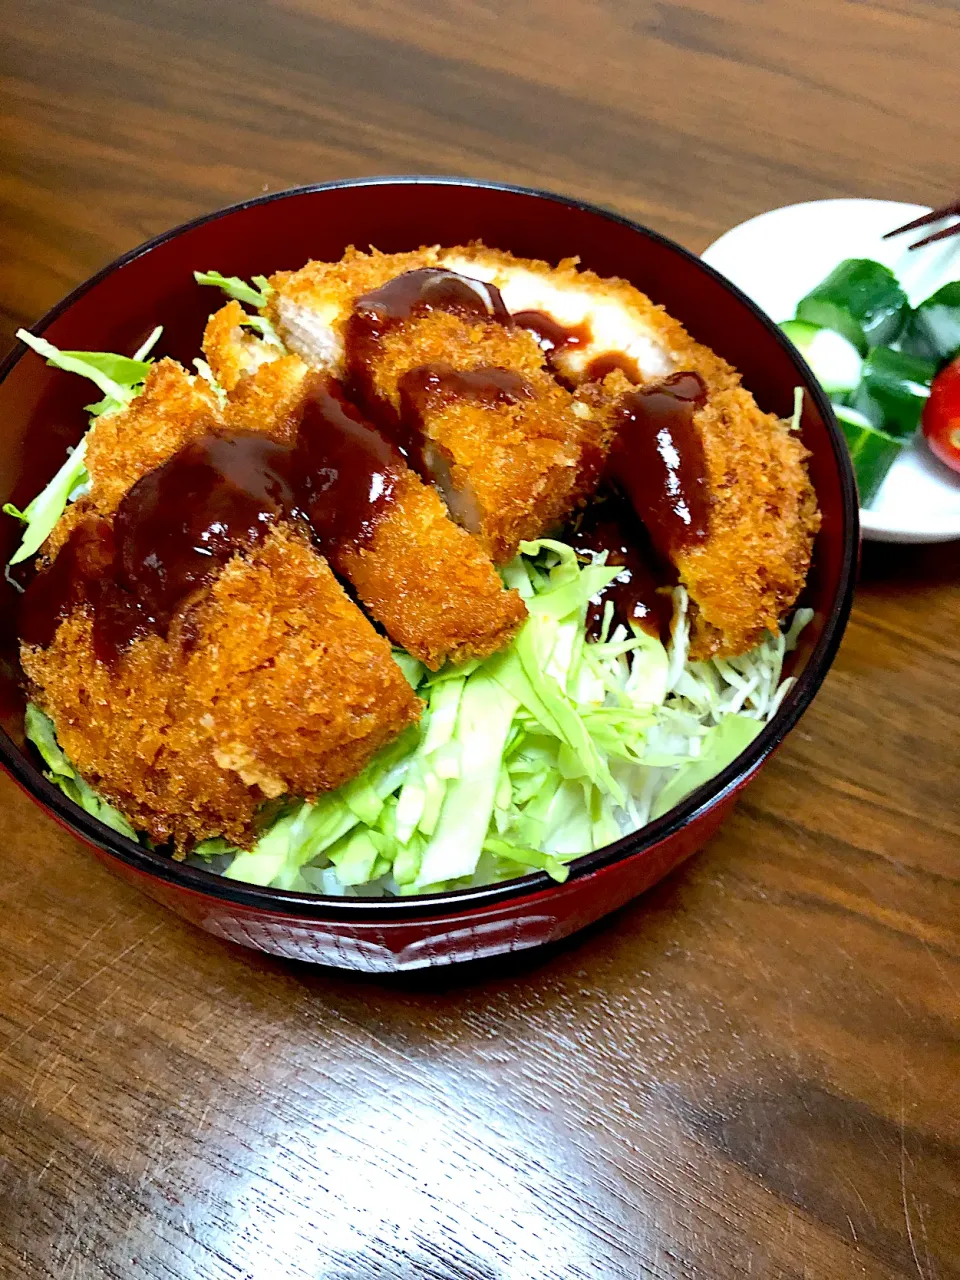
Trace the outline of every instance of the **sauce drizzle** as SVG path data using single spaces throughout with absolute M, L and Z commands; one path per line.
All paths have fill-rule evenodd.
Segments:
M 620 401 L 618 431 L 610 456 L 608 474 L 627 497 L 649 533 L 656 551 L 671 560 L 677 553 L 704 540 L 708 532 L 710 501 L 702 442 L 693 422 L 695 412 L 707 402 L 705 382 L 694 372 L 680 372 L 656 383 L 626 393 Z
M 169 460 L 137 481 L 123 498 L 112 522 L 93 517 L 78 525 L 49 568 L 35 576 L 21 600 L 20 634 L 25 643 L 48 647 L 59 623 L 74 607 L 88 603 L 93 615 L 93 644 L 97 658 L 112 668 L 134 640 L 152 634 L 167 635 L 176 623 L 184 621 L 191 602 L 236 552 L 256 547 L 280 519 L 306 520 L 323 551 L 336 563 L 345 549 L 366 545 L 391 500 L 405 465 L 401 454 L 346 401 L 337 385 L 318 378 L 308 391 L 295 446 L 285 447 L 256 432 L 209 434 L 187 444 Z M 190 640 L 188 626 L 180 638 Z
M 614 351 L 608 351 L 593 357 L 587 366 L 585 376 L 585 381 L 602 381 L 610 372 L 620 369 L 631 383 L 638 384 L 643 382 L 643 376 L 640 369 L 635 360 L 622 352 Z
M 443 268 L 423 268 L 401 274 L 380 287 L 357 298 L 346 324 L 344 338 L 345 384 L 347 392 L 379 426 L 393 435 L 403 435 L 396 410 L 376 392 L 375 365 L 382 353 L 384 340 L 390 331 L 410 318 L 437 310 L 461 316 L 490 320 L 509 326 L 512 322 L 499 291 L 494 285 L 474 280 Z
M 366 545 L 393 498 L 398 482 L 406 470 L 404 459 L 396 444 L 375 429 L 347 399 L 337 383 L 319 381 L 307 397 L 292 460 L 300 508 L 309 522 L 322 551 L 336 563 L 342 551 Z
M 514 324 L 533 333 L 542 349 L 547 366 L 557 379 L 566 385 L 567 381 L 557 363 L 556 357 L 565 352 L 588 345 L 592 339 L 591 329 L 587 321 L 567 327 L 545 312 L 531 310 L 515 313 L 512 318 Z
M 95 584 L 112 565 L 114 556 L 112 531 L 109 522 L 93 517 L 77 525 L 51 565 L 37 573 L 30 582 L 19 603 L 18 628 L 20 637 L 26 644 L 48 647 L 61 620 L 70 612 L 88 598 L 91 584 Z
M 581 559 L 595 561 L 606 551 L 606 565 L 622 567 L 619 575 L 589 601 L 586 632 L 594 640 L 601 636 L 607 601 L 613 605 L 610 631 L 623 624 L 629 636 L 632 622 L 657 639 L 665 639 L 668 633 L 672 607 L 670 596 L 657 586 L 670 580 L 669 571 L 659 563 L 648 536 L 628 503 L 618 495 L 610 494 L 587 509 L 567 538 Z

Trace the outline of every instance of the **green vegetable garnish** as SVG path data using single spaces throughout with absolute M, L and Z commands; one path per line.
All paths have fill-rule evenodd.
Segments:
M 938 364 L 949 361 L 960 352 L 960 281 L 954 281 L 945 285 L 920 304 L 909 316 L 900 343 L 904 351 L 932 361 Z
M 220 288 L 228 297 L 258 308 L 266 306 L 269 296 L 273 291 L 265 276 L 253 276 L 253 286 L 239 277 L 225 277 L 219 271 L 194 272 L 194 277 L 198 284 Z
M 904 442 L 875 427 L 864 415 L 847 406 L 835 405 L 834 410 L 842 428 L 849 450 L 856 477 L 861 507 L 868 508 L 872 505 L 886 476 L 904 447 Z
M 876 347 L 864 362 L 861 382 L 850 399 L 850 406 L 866 417 L 875 428 L 901 441 L 910 439 L 918 428 L 936 370 L 933 362 L 887 347 Z
M 89 483 L 89 477 L 85 464 L 85 439 L 82 439 L 41 493 L 21 511 L 11 503 L 4 504 L 3 512 L 22 521 L 26 526 L 19 547 L 9 561 L 11 566 L 34 555 L 52 531 L 68 502 L 83 494 Z
M 844 337 L 864 356 L 871 348 L 892 342 L 901 331 L 909 309 L 908 300 L 894 273 L 884 265 L 868 259 L 848 259 L 837 266 L 826 279 L 802 299 L 796 309 L 796 319 L 832 330 Z
M 22 329 L 17 331 L 17 337 L 46 359 L 48 365 L 89 378 L 104 394 L 103 399 L 87 407 L 91 420 L 126 407 L 141 390 L 152 361 L 146 358 L 163 331 L 158 326 L 132 358 L 110 353 L 73 351 L 61 351 L 48 341 Z M 9 563 L 16 564 L 36 553 L 52 531 L 68 503 L 81 495 L 90 482 L 85 463 L 85 436 L 41 492 L 21 511 L 9 502 L 2 508 L 5 513 L 20 520 L 26 525 L 20 545 Z

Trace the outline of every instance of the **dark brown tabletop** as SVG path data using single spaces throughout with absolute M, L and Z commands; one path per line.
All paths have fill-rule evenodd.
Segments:
M 476 967 L 378 981 L 275 961 L 216 942 L 124 886 L 5 780 L 0 781 L 0 1277 L 248 1280 L 678 1278 L 776 1277 L 815 1280 L 960 1277 L 960 807 L 957 802 L 960 544 L 926 548 L 867 547 L 854 616 L 835 666 L 813 708 L 710 846 L 644 899 L 558 949 Z M 550 0 L 85 0 L 4 0 L 0 8 L 0 324 L 4 341 L 113 256 L 183 219 L 263 191 L 343 176 L 418 171 L 468 174 L 553 188 L 613 207 L 699 250 L 724 229 L 763 209 L 799 200 L 858 194 L 938 204 L 960 193 L 960 10 L 955 0 Z

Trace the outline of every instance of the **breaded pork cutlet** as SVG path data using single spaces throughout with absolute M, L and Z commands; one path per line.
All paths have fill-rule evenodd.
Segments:
M 388 255 L 350 251 L 336 264 L 313 262 L 297 272 L 276 274 L 266 314 L 288 345 L 313 365 L 344 379 L 351 394 L 376 418 L 398 418 L 403 432 L 422 441 L 420 470 L 440 489 L 455 520 L 475 535 L 497 564 L 511 559 L 522 539 L 534 538 L 559 525 L 593 488 L 605 444 L 603 423 L 547 372 L 539 343 L 527 329 L 503 323 L 490 290 L 463 285 L 470 305 L 447 305 L 434 294 L 382 328 L 379 341 L 366 351 L 363 371 L 357 370 L 351 345 L 356 308 L 375 317 L 384 285 L 413 280 L 407 273 L 428 271 L 437 261 L 437 249 L 421 249 L 415 253 Z
M 458 661 L 485 657 L 505 645 L 526 618 L 526 609 L 516 591 L 506 591 L 490 560 L 476 541 L 450 520 L 438 494 L 401 463 L 398 485 L 365 545 L 324 548 L 336 571 L 350 582 L 362 603 L 396 643 L 436 671 L 447 659 Z M 285 356 L 268 362 L 258 361 L 250 375 L 240 377 L 231 387 L 223 413 L 230 429 L 262 431 L 283 444 L 294 445 L 308 398 L 324 385 L 325 379 L 296 356 Z M 213 317 L 204 337 L 204 353 L 213 371 L 236 367 L 235 326 L 220 326 Z
M 676 566 L 693 605 L 692 659 L 736 655 L 754 646 L 794 603 L 805 581 L 820 517 L 805 463 L 807 451 L 781 420 L 760 410 L 734 369 L 709 349 L 694 341 L 677 321 L 625 280 L 605 280 L 567 260 L 555 268 L 477 246 L 440 252 L 440 263 L 497 286 L 510 313 L 540 311 L 570 329 L 582 328 L 578 343 L 553 354 L 558 370 L 573 384 L 585 383 L 600 369 L 621 363 L 631 376 L 616 371 L 604 380 L 604 395 L 583 391 L 595 405 L 606 401 L 613 419 L 620 396 L 635 383 L 651 383 L 679 371 L 697 372 L 707 388 L 707 403 L 693 418 L 704 451 L 710 500 L 709 530 L 705 541 L 676 555 Z
M 275 343 L 266 341 L 250 327 L 248 315 L 236 300 L 232 300 L 210 316 L 204 332 L 202 349 L 216 381 L 226 391 L 232 391 L 241 379 L 253 373 L 260 367 L 285 355 L 284 350 Z
M 713 352 L 692 340 L 681 324 L 629 282 L 616 278 L 605 278 L 578 268 L 576 259 L 565 259 L 555 267 L 544 261 L 521 259 L 479 243 L 437 251 L 439 265 L 496 286 L 510 315 L 546 315 L 571 334 L 572 342 L 558 344 L 550 353 L 551 364 L 572 386 L 594 380 L 606 363 L 624 368 L 634 382 L 652 381 L 684 368 L 702 373 L 711 389 L 740 382 L 737 373 Z
M 507 645 L 527 618 L 526 608 L 517 592 L 505 589 L 490 560 L 476 540 L 452 522 L 436 491 L 407 469 L 399 483 L 392 504 L 379 521 L 367 546 L 346 549 L 336 559 L 336 567 L 353 586 L 360 600 L 396 642 L 434 671 L 447 659 L 457 662 L 486 657 Z
M 453 517 L 477 539 L 496 563 L 507 563 L 516 553 L 521 540 L 533 539 L 560 526 L 581 499 L 593 493 L 607 442 L 603 423 L 588 404 L 578 400 L 543 367 L 543 355 L 533 335 L 521 328 L 509 328 L 491 319 L 473 320 L 438 310 L 406 320 L 386 335 L 371 374 L 375 394 L 422 434 L 426 470 L 442 492 Z
M 287 793 L 310 796 L 348 781 L 378 749 L 418 718 L 420 705 L 391 655 L 389 645 L 344 593 L 328 566 L 297 527 L 280 522 L 252 551 L 234 555 L 210 585 L 197 591 L 166 637 L 154 634 L 133 640 L 114 665 L 103 662 L 95 644 L 94 620 L 87 604 L 75 606 L 57 626 L 48 647 L 22 643 L 21 659 L 35 702 L 54 719 L 60 741 L 85 778 L 158 842 L 172 840 L 181 851 L 216 833 L 246 845 L 254 837 L 256 812 L 265 800 Z M 98 419 L 87 440 L 91 489 L 64 518 L 71 529 L 88 520 L 110 522 L 128 489 L 191 442 L 222 426 L 214 397 L 170 360 L 152 369 L 143 394 L 122 412 Z M 54 560 L 66 540 L 58 526 L 43 552 Z
M 774 633 L 803 588 L 809 567 L 813 539 L 819 526 L 819 514 L 805 465 L 806 451 L 785 422 L 760 410 L 749 393 L 736 384 L 709 393 L 705 404 L 694 412 L 692 422 L 702 448 L 708 501 L 708 517 L 704 539 L 678 548 L 657 547 L 672 562 L 689 595 L 691 627 L 690 659 L 697 660 L 742 654 L 760 642 L 766 629 Z M 617 370 L 586 391 L 598 406 L 605 404 L 612 425 L 620 424 L 621 448 L 630 451 L 630 424 L 623 424 L 622 405 L 635 387 Z
M 74 527 L 90 516 L 111 516 L 127 491 L 144 475 L 164 462 L 186 443 L 222 425 L 217 399 L 211 387 L 199 377 L 190 377 L 177 362 L 164 358 L 151 367 L 140 395 L 124 411 L 101 415 L 86 436 L 86 466 L 92 480 L 89 492 L 67 507 L 42 550 L 49 558 L 65 543 Z
M 344 373 L 344 330 L 356 298 L 378 288 L 401 274 L 436 266 L 439 250 L 435 247 L 423 247 L 411 252 L 383 254 L 375 250 L 365 254 L 350 246 L 338 262 L 311 261 L 296 271 L 279 271 L 269 278 L 272 293 L 263 312 L 287 347 L 312 365 L 342 379 Z
M 279 525 L 255 553 L 234 557 L 190 612 L 191 642 L 185 652 L 176 635 L 136 640 L 114 670 L 97 659 L 90 616 L 80 608 L 62 622 L 50 648 L 22 648 L 22 663 L 36 701 L 55 722 L 59 741 L 84 778 L 157 843 L 172 841 L 183 851 L 206 837 L 221 834 L 243 846 L 254 838 L 256 813 L 265 800 L 289 793 L 308 797 L 348 782 L 379 749 L 419 717 L 419 703 L 390 654 L 389 643 L 375 632 L 301 533 Z
M 793 605 L 807 575 L 819 514 L 807 472 L 803 445 L 776 417 L 761 412 L 734 369 L 709 349 L 694 341 L 679 323 L 627 281 L 603 279 L 567 260 L 557 267 L 474 245 L 464 248 L 425 250 L 400 260 L 355 254 L 332 266 L 312 264 L 302 272 L 279 278 L 271 314 L 281 326 L 284 313 L 303 324 L 312 298 L 321 300 L 315 315 L 320 325 L 311 335 L 334 360 L 342 360 L 343 302 L 353 286 L 351 272 L 358 271 L 363 289 L 378 288 L 377 263 L 384 274 L 421 264 L 436 265 L 497 287 L 510 314 L 544 315 L 576 339 L 549 350 L 550 365 L 567 384 L 577 387 L 576 398 L 590 411 L 589 438 L 601 458 L 616 431 L 618 398 L 633 384 L 649 384 L 680 371 L 695 371 L 706 386 L 707 402 L 693 420 L 704 450 L 710 499 L 709 530 L 703 543 L 674 557 L 692 600 L 694 657 L 729 656 L 746 650 Z M 473 408 L 467 400 L 452 411 L 448 405 L 437 416 L 437 435 L 454 412 L 462 415 L 461 446 L 478 444 L 469 434 Z M 431 312 L 418 327 L 426 339 L 451 342 L 450 317 Z M 377 389 L 388 396 L 399 381 L 395 368 L 384 370 Z M 609 368 L 616 370 L 597 393 L 597 381 Z M 506 527 L 514 511 L 507 503 Z M 479 487 L 481 470 L 470 486 Z M 433 353 L 417 350 L 416 359 Z

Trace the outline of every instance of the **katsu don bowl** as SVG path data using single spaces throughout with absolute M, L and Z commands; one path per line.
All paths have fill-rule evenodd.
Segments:
M 0 370 L 0 489 L 4 562 L 1 764 L 28 793 L 122 877 L 213 935 L 277 955 L 377 973 L 473 959 L 559 940 L 629 901 L 702 846 L 811 701 L 832 662 L 850 610 L 858 548 L 857 495 L 844 443 L 814 377 L 774 325 L 709 267 L 661 236 L 597 208 L 537 191 L 453 179 L 402 178 L 340 182 L 263 197 L 174 229 L 109 266 L 38 321 Z

